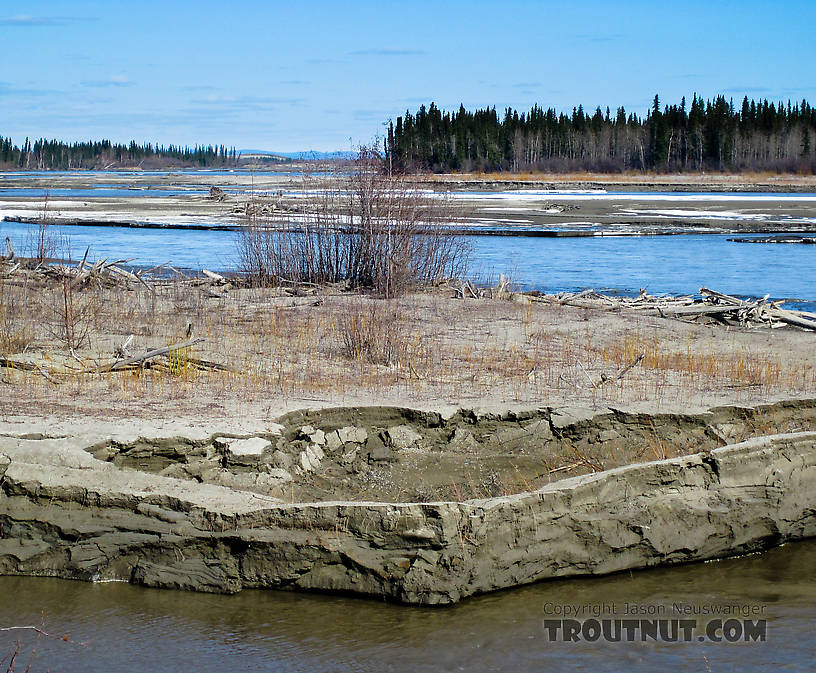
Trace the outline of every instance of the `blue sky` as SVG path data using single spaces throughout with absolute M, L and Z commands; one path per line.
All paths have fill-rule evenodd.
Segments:
M 383 122 L 432 100 L 444 109 L 493 105 L 526 110 L 535 103 L 568 111 L 580 103 L 587 109 L 608 105 L 644 113 L 656 92 L 668 103 L 696 91 L 707 98 L 722 92 L 728 96 L 816 101 L 816 1 L 598 2 L 448 1 L 357 2 L 197 1 L 0 0 L 0 134 L 21 142 L 27 136 L 75 140 L 106 137 L 116 141 L 207 143 L 274 150 L 347 150 L 384 132 Z

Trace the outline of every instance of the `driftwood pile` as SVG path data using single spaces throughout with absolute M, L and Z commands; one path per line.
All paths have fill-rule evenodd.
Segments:
M 511 299 L 516 296 L 523 296 L 518 293 L 513 291 L 510 280 L 504 274 L 500 274 L 499 281 L 495 287 L 477 287 L 472 281 L 468 280 L 460 285 L 454 284 L 453 288 L 455 293 L 453 298 L 466 299 L 471 298 L 478 299 L 482 298 L 499 299 Z M 455 281 L 449 279 L 442 282 L 442 284 L 449 286 L 457 281 Z
M 783 300 L 770 302 L 768 294 L 762 298 L 744 299 L 702 287 L 698 296 L 652 296 L 642 290 L 637 297 L 626 297 L 607 295 L 591 289 L 575 293 L 534 296 L 534 301 L 589 308 L 628 309 L 653 313 L 665 318 L 677 319 L 692 322 L 713 322 L 727 326 L 780 328 L 793 327 L 816 331 L 816 313 L 782 308 Z
M 232 371 L 228 366 L 196 357 L 192 353 L 192 347 L 205 341 L 202 337 L 167 346 L 148 350 L 142 353 L 131 355 L 128 349 L 133 339 L 131 334 L 126 341 L 116 349 L 116 358 L 110 362 L 88 366 L 74 354 L 73 356 L 81 366 L 69 366 L 59 367 L 49 366 L 29 358 L 0 356 L 0 369 L 12 369 L 38 373 L 51 383 L 57 385 L 73 376 L 80 375 L 99 374 L 147 369 L 163 371 L 178 375 L 190 370 L 205 371 Z
M 155 269 L 136 271 L 128 271 L 120 266 L 132 260 L 121 259 L 110 261 L 106 258 L 90 263 L 88 259 L 89 249 L 85 253 L 83 258 L 76 266 L 63 262 L 32 258 L 17 258 L 7 237 L 8 255 L 0 257 L 0 278 L 7 279 L 69 282 L 71 289 L 82 289 L 89 286 L 104 287 L 115 287 L 139 283 L 148 287 L 143 276 L 149 276 Z
M 16 257 L 10 241 L 6 239 L 8 254 L 0 256 L 0 281 L 5 284 L 24 286 L 31 283 L 56 284 L 65 292 L 79 292 L 87 288 L 118 288 L 128 290 L 143 285 L 155 298 L 157 288 L 163 285 L 182 285 L 199 288 L 209 296 L 222 298 L 233 285 L 225 276 L 204 269 L 197 277 L 187 276 L 166 264 L 144 270 L 129 270 L 122 267 L 131 260 L 98 260 L 92 263 L 88 261 L 88 250 L 78 264 Z M 190 339 L 193 325 L 189 323 L 185 341 L 162 347 L 149 349 L 140 353 L 132 353 L 130 349 L 135 336 L 131 335 L 115 350 L 115 359 L 102 363 L 93 358 L 94 366 L 81 359 L 70 348 L 70 355 L 80 366 L 54 367 L 24 354 L 13 356 L 0 355 L 0 369 L 36 372 L 54 384 L 78 374 L 96 374 L 125 371 L 142 368 L 165 370 L 175 374 L 190 370 L 231 371 L 227 366 L 192 356 L 192 347 L 203 342 L 202 338 Z
M 94 367 L 84 369 L 79 373 L 90 374 L 132 370 L 142 368 L 157 368 L 156 358 L 162 357 L 167 358 L 167 364 L 159 360 L 158 368 L 162 369 L 177 370 L 188 368 L 202 370 L 230 371 L 228 367 L 214 362 L 193 357 L 190 349 L 194 346 L 204 342 L 204 338 L 197 338 L 163 347 L 152 349 L 140 354 L 131 355 L 128 349 L 133 339 L 131 334 L 122 345 L 117 348 L 117 357 L 114 361 Z M 188 334 L 192 333 L 192 324 L 188 324 Z
M 232 282 L 222 275 L 203 269 L 200 276 L 190 276 L 165 263 L 148 269 L 127 269 L 122 267 L 133 260 L 127 259 L 118 259 L 110 261 L 106 258 L 90 263 L 88 259 L 89 249 L 78 264 L 55 260 L 16 257 L 10 242 L 7 237 L 8 255 L 0 256 L 0 279 L 13 284 L 32 281 L 68 283 L 70 289 L 80 291 L 89 287 L 132 289 L 140 285 L 152 292 L 161 285 L 187 285 L 193 287 L 203 287 L 209 296 L 220 298 L 232 287 Z

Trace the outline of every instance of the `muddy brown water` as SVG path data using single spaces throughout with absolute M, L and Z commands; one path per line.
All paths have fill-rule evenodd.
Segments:
M 816 642 L 816 539 L 741 558 L 587 579 L 548 582 L 471 599 L 451 608 L 422 609 L 357 598 L 269 591 L 248 591 L 230 596 L 148 589 L 124 584 L 90 584 L 43 578 L 0 578 L 0 626 L 34 624 L 42 619 L 51 634 L 70 634 L 70 641 L 23 636 L 17 671 L 32 663 L 31 670 L 106 672 L 249 671 L 347 672 L 386 671 L 698 671 L 811 671 Z M 567 606 L 577 606 L 584 622 L 598 610 L 601 618 L 631 618 L 632 605 L 673 619 L 676 605 L 699 624 L 692 642 L 572 642 L 550 641 L 544 620 L 559 618 Z M 754 619 L 766 619 L 765 642 L 698 642 L 697 635 L 709 618 L 694 613 L 726 605 L 754 611 Z M 0 660 L 7 653 L 19 634 L 0 633 Z

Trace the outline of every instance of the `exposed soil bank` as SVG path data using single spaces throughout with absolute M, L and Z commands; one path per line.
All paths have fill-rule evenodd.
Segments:
M 132 431 L 104 437 L 90 427 L 86 434 L 56 438 L 0 432 L 0 573 L 125 581 L 154 586 L 225 592 L 267 587 L 354 592 L 415 604 L 446 604 L 474 594 L 554 577 L 597 574 L 741 554 L 816 534 L 816 400 L 802 400 L 750 408 L 722 407 L 687 415 L 548 409 L 513 413 L 461 411 L 447 415 L 386 408 L 340 409 L 286 415 L 264 433 L 240 439 L 198 432 L 186 437 L 150 436 Z M 373 480 L 372 490 L 396 497 L 405 494 L 403 480 L 413 472 L 418 482 L 434 474 L 464 485 L 473 459 L 492 470 L 537 468 L 568 445 L 590 465 L 601 454 L 631 460 L 641 445 L 675 443 L 690 455 L 620 467 L 550 483 L 529 492 L 476 499 L 421 502 L 352 501 L 345 490 Z M 287 503 L 286 485 L 301 500 Z M 412 467 L 412 455 L 427 459 Z

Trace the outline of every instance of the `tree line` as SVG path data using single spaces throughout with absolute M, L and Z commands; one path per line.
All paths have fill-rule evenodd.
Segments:
M 128 144 L 115 144 L 108 140 L 68 143 L 56 140 L 39 139 L 32 143 L 27 137 L 21 146 L 15 145 L 10 137 L 0 137 L 0 167 L 39 170 L 57 170 L 98 169 L 135 166 L 152 167 L 175 165 L 190 165 L 204 167 L 232 166 L 237 164 L 238 158 L 236 149 L 221 145 L 179 146 L 171 144 L 167 146 L 149 143 L 141 144 L 132 141 Z
M 385 145 L 386 158 L 393 170 L 408 172 L 423 171 L 552 171 L 588 170 L 609 172 L 632 171 L 767 171 L 816 173 L 816 154 L 813 140 L 816 135 L 816 110 L 804 99 L 800 103 L 755 101 L 745 97 L 739 107 L 723 96 L 705 101 L 695 94 L 689 106 L 684 96 L 679 104 L 661 106 L 658 95 L 644 118 L 619 107 L 613 114 L 609 107 L 588 113 L 579 105 L 568 114 L 536 105 L 526 114 L 507 107 L 502 118 L 493 106 L 468 112 L 462 105 L 456 112 L 443 112 L 432 102 L 427 109 L 423 104 L 415 114 L 408 112 L 389 123 Z

